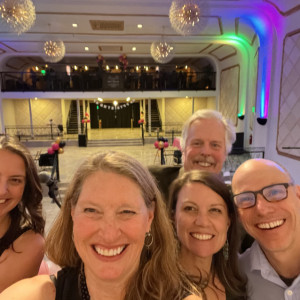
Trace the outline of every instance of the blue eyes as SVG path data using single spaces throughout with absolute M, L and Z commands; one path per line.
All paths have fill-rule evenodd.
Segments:
M 272 196 L 276 196 L 276 195 L 281 193 L 281 191 L 277 190 L 270 190 L 270 192 L 269 190 L 267 194 L 270 198 Z

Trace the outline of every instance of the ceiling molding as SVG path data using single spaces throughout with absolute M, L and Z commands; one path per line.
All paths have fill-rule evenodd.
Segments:
M 285 16 L 289 16 L 295 13 L 300 10 L 300 4 L 299 4 L 288 10 L 284 12 L 285 11 L 280 10 L 280 9 L 276 4 L 269 0 L 262 0 L 265 2 L 273 6 L 281 15 L 287 17 Z
M 217 59 L 219 61 L 223 61 L 227 59 L 236 55 L 237 53 L 236 49 L 232 46 L 228 45 L 221 44 L 223 45 L 220 45 L 210 52 L 208 53 Z M 233 50 L 233 52 L 229 54 L 224 56 L 225 57 L 219 57 L 216 53 L 219 50 L 223 48 L 224 47 L 226 47 Z M 214 53 L 215 52 L 215 55 Z

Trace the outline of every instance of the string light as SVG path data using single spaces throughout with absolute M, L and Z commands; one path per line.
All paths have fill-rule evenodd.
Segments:
M 157 62 L 162 64 L 167 63 L 171 61 L 174 55 L 174 48 L 172 45 L 165 41 L 165 40 L 162 36 L 161 40 L 155 41 L 151 44 L 151 49 L 150 47 L 151 54 L 154 60 Z
M 44 43 L 44 51 L 46 55 L 46 61 L 54 63 L 58 62 L 63 59 L 63 58 L 65 55 L 65 46 L 63 42 L 61 41 L 53 41 L 49 40 Z
M 36 20 L 35 7 L 31 0 L 4 0 L 0 5 L 0 13 L 2 22 L 7 24 L 11 30 L 15 31 L 19 35 L 22 33 L 28 31 L 32 27 Z
M 207 18 L 202 16 L 208 15 L 208 1 L 202 0 L 174 0 L 171 5 L 169 13 L 169 17 L 171 25 L 176 32 L 182 35 L 187 35 L 198 34 L 207 24 Z

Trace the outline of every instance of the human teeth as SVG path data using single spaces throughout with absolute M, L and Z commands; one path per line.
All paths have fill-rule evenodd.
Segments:
M 278 221 L 274 221 L 269 223 L 263 223 L 256 225 L 261 229 L 271 229 L 281 226 L 284 222 L 284 220 L 276 220 Z
M 121 246 L 123 247 L 119 247 L 114 249 L 102 249 L 98 247 L 95 247 L 96 252 L 101 255 L 104 256 L 105 256 L 109 257 L 118 255 L 122 252 L 125 247 L 126 246 Z
M 200 162 L 195 162 L 198 164 L 203 167 L 207 167 L 211 166 L 211 163 L 207 162 L 203 162 L 199 161 Z
M 198 234 L 194 233 L 193 235 L 192 233 L 192 236 L 199 240 L 208 240 L 212 238 L 213 236 L 214 235 L 206 234 Z
M 0 204 L 6 203 L 4 202 L 7 200 L 3 199 L 0 199 Z

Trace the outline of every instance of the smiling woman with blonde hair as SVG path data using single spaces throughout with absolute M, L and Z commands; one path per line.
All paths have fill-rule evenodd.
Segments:
M 108 152 L 94 155 L 85 161 L 78 169 L 69 187 L 60 214 L 47 238 L 47 252 L 50 259 L 64 268 L 59 273 L 54 283 L 46 276 L 39 276 L 19 283 L 4 292 L 0 299 L 6 300 L 21 296 L 23 300 L 29 299 L 58 300 L 68 299 L 119 300 L 196 300 L 201 298 L 192 294 L 196 291 L 180 269 L 177 262 L 177 244 L 174 238 L 172 227 L 167 215 L 165 207 L 155 183 L 148 170 L 141 165 L 138 161 L 122 153 Z

